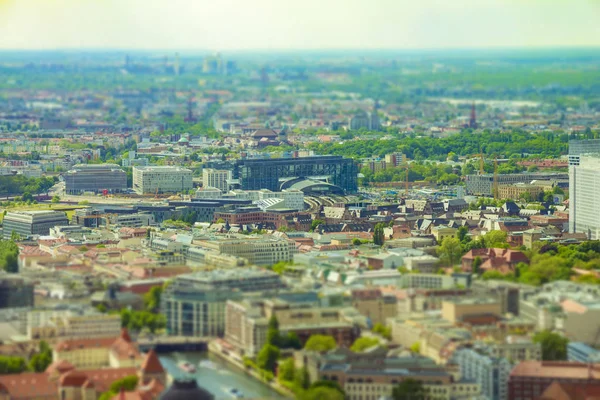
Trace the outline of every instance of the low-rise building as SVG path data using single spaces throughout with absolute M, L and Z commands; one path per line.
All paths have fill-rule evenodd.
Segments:
M 127 177 L 125 172 L 116 164 L 77 164 L 70 170 L 63 174 L 65 185 L 65 193 L 73 195 L 82 194 L 86 192 L 101 193 L 106 190 L 109 193 L 118 193 L 127 189 Z
M 391 398 L 393 389 L 404 380 L 413 379 L 421 382 L 427 399 L 438 400 L 449 399 L 474 399 L 480 396 L 480 388 L 478 384 L 472 381 L 455 380 L 453 372 L 450 368 L 436 365 L 434 361 L 426 357 L 416 355 L 402 354 L 397 356 L 388 354 L 387 350 L 380 348 L 362 353 L 354 353 L 347 349 L 339 348 L 328 353 L 322 354 L 302 351 L 295 354 L 295 359 L 297 364 L 306 368 L 311 381 L 323 380 L 336 382 L 343 390 L 349 400 L 357 400 L 387 398 Z
M 583 389 L 589 386 L 598 386 L 600 383 L 600 364 L 594 364 L 573 362 L 551 361 L 525 361 L 518 364 L 511 372 L 508 383 L 508 393 L 509 399 L 536 400 L 540 398 L 544 392 L 553 382 L 557 381 L 563 384 L 573 384 Z
M 498 187 L 498 196 L 500 199 L 517 200 L 521 199 L 536 200 L 540 194 L 544 192 L 543 188 L 537 185 L 526 184 L 522 183 L 516 183 L 518 184 L 500 185 Z
M 395 317 L 398 312 L 397 300 L 396 296 L 383 294 L 381 290 L 377 289 L 357 289 L 352 291 L 352 306 L 368 319 L 371 326 L 378 324 L 385 324 L 387 319 Z
M 28 312 L 26 316 L 26 330 L 27 336 L 31 339 L 77 338 L 114 337 L 118 336 L 121 329 L 121 320 L 120 315 L 116 314 L 88 313 L 78 313 L 68 309 L 66 310 L 33 310 Z
M 38 211 L 23 211 L 9 212 L 4 216 L 3 225 L 3 232 L 4 238 L 10 238 L 13 232 L 23 238 L 27 238 L 36 235 L 48 235 L 51 228 L 57 226 L 68 225 L 69 222 L 65 213 L 61 211 L 40 210 Z
M 225 307 L 227 300 L 240 299 L 243 293 L 275 291 L 284 287 L 279 275 L 273 272 L 259 269 L 229 270 L 219 269 L 178 276 L 167 287 L 161 297 L 161 312 L 166 316 L 167 332 L 172 335 L 213 337 L 222 336 L 225 332 Z
M 103 368 L 138 367 L 142 361 L 141 355 L 137 347 L 129 335 L 126 329 L 123 329 L 119 337 L 67 339 L 59 342 L 54 346 L 53 353 L 53 360 L 64 360 L 77 368 L 86 369 Z
M 322 307 L 317 297 L 308 293 L 304 296 L 300 295 L 301 299 L 285 300 L 280 297 L 267 300 L 258 300 L 228 301 L 226 309 L 226 320 L 225 339 L 241 353 L 245 355 L 255 355 L 266 343 L 268 324 L 269 319 L 273 316 L 278 319 L 279 329 L 282 334 L 294 333 L 303 345 L 312 335 L 318 334 L 333 336 L 339 346 L 349 347 L 360 334 L 361 327 L 366 327 L 366 319 L 356 309 L 347 307 Z M 291 296 L 298 297 L 298 293 Z

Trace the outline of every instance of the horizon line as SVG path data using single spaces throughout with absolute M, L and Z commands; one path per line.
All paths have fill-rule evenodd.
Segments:
M 236 53 L 269 52 L 326 52 L 330 51 L 335 52 L 343 51 L 388 52 L 395 52 L 422 51 L 426 52 L 435 51 L 449 52 L 458 51 L 501 51 L 562 50 L 596 50 L 600 51 L 600 44 L 594 45 L 567 46 L 561 45 L 535 46 L 501 46 L 479 47 L 449 47 L 445 48 L 437 47 L 407 47 L 403 48 L 387 47 L 374 47 L 370 48 L 352 47 L 303 48 L 242 48 L 232 49 L 182 48 L 139 48 L 133 47 L 129 48 L 125 47 L 68 47 L 46 48 L 4 48 L 0 47 L 0 52 L 80 52 L 84 51 L 101 52 L 152 52 L 156 51 L 165 52 L 202 52 L 215 53 L 232 52 Z

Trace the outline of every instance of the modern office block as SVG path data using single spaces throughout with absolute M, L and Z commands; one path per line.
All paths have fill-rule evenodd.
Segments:
M 133 168 L 133 190 L 139 194 L 151 194 L 156 193 L 160 194 L 169 193 L 186 193 L 193 188 L 192 175 L 191 170 L 174 166 L 142 166 Z
M 583 233 L 587 234 L 589 239 L 594 240 L 600 239 L 600 155 L 580 155 L 577 162 L 572 163 L 569 167 L 570 195 L 569 204 L 569 231 L 572 233 Z
M 306 194 L 310 192 L 344 192 L 353 193 L 357 191 L 358 187 L 357 181 L 358 167 L 354 160 L 338 156 L 312 156 L 310 157 L 262 159 L 241 159 L 231 163 L 209 163 L 206 167 L 213 168 L 230 169 L 232 173 L 232 180 L 236 182 L 241 190 L 254 190 L 267 189 L 273 191 L 280 191 L 284 189 L 300 189 Z
M 69 222 L 65 213 L 60 211 L 23 211 L 19 212 L 8 212 L 4 218 L 3 223 L 3 237 L 10 238 L 13 232 L 24 238 L 30 237 L 34 235 L 48 235 L 51 228 L 56 226 L 67 225 Z
M 121 192 L 127 189 L 127 177 L 125 172 L 117 164 L 78 164 L 62 175 L 65 181 L 65 190 L 67 194 L 75 195 L 87 192 L 101 193 L 105 190 L 111 193 L 116 193 Z

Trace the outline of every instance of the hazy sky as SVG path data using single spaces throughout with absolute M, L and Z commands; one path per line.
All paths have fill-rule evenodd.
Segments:
M 406 48 L 476 48 L 501 47 L 600 46 L 600 0 L 263 0 L 0 0 L 0 48 L 20 49 L 92 48 L 233 50 L 240 49 Z

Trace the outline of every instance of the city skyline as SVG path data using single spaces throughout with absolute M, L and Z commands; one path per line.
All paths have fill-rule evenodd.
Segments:
M 591 0 L 555 1 L 530 0 L 526 2 L 507 0 L 458 0 L 451 3 L 436 0 L 417 2 L 380 0 L 373 2 L 361 0 L 319 2 L 315 0 L 292 4 L 270 0 L 245 1 L 227 0 L 214 5 L 204 1 L 164 0 L 91 1 L 55 0 L 50 1 L 32 0 L 25 1 L 3 0 L 0 4 L 0 49 L 105 49 L 276 50 L 329 49 L 438 49 L 592 47 L 600 46 L 600 26 L 595 22 L 600 14 L 600 3 Z

